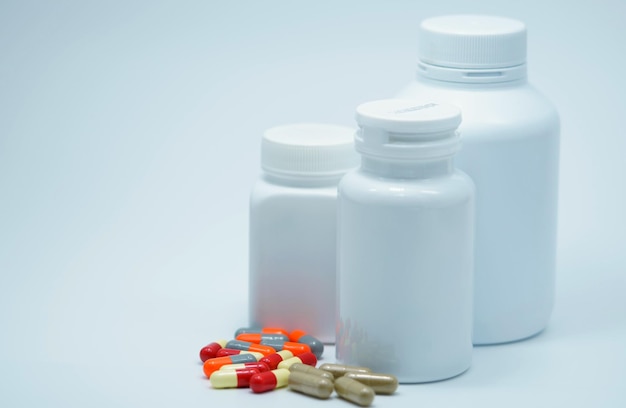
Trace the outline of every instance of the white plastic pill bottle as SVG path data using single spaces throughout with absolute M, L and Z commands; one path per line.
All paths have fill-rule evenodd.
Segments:
M 549 321 L 554 301 L 558 183 L 559 117 L 553 105 L 526 81 L 526 28 L 522 22 L 506 18 L 468 15 L 456 15 L 431 18 L 423 21 L 420 28 L 417 77 L 397 97 L 427 99 L 451 103 L 461 108 L 464 120 L 459 130 L 463 136 L 463 148 L 456 159 L 456 165 L 472 178 L 476 186 L 476 231 L 474 344 L 488 344 L 514 341 L 532 336 L 543 330 Z
M 358 165 L 358 156 L 354 148 L 354 128 L 321 124 L 295 124 L 271 128 L 264 133 L 261 146 L 261 161 L 263 173 L 251 192 L 249 235 L 249 314 L 251 327 L 276 326 L 289 330 L 302 329 L 326 343 L 333 343 L 335 334 L 336 264 L 336 218 L 337 184 L 344 174 Z
M 431 103 L 417 103 L 411 100 L 383 100 L 366 103 L 357 108 L 356 118 L 360 127 L 355 138 L 356 149 L 361 155 L 361 168 L 347 174 L 339 184 L 338 211 L 338 309 L 336 358 L 347 364 L 370 367 L 373 371 L 395 374 L 402 383 L 428 382 L 452 377 L 463 372 L 470 366 L 472 349 L 472 314 L 474 187 L 469 177 L 453 167 L 453 157 L 460 148 L 459 136 L 456 130 L 461 120 L 460 110 L 452 105 Z

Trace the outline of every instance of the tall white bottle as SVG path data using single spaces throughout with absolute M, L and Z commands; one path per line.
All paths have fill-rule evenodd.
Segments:
M 461 145 L 456 129 L 461 121 L 460 111 L 455 106 L 432 103 L 418 104 L 409 100 L 384 100 L 363 104 L 357 108 L 357 121 L 360 127 L 355 138 L 356 149 L 361 155 L 361 168 L 347 174 L 340 183 L 338 201 L 338 286 L 337 359 L 348 364 L 370 367 L 374 371 L 395 374 L 402 383 L 437 381 L 460 374 L 470 366 L 472 347 L 472 314 L 474 186 L 467 176 L 453 167 L 453 157 Z
M 423 21 L 420 28 L 417 78 L 398 97 L 436 100 L 454 104 L 462 109 L 464 118 L 460 130 L 463 136 L 463 148 L 456 159 L 456 165 L 470 176 L 476 184 L 477 194 L 474 325 L 474 345 L 508 342 L 526 338 L 543 330 L 547 324 L 553 307 L 555 271 L 558 180 L 559 118 L 554 106 L 526 81 L 526 29 L 523 23 L 508 18 L 462 15 L 431 18 Z
M 251 327 L 275 326 L 289 330 L 302 329 L 325 343 L 334 343 L 335 334 L 336 264 L 336 223 L 337 185 L 343 174 L 357 166 L 358 160 L 353 141 L 354 129 L 341 126 L 317 124 L 295 124 L 268 129 L 263 136 L 261 150 L 262 175 L 253 188 L 250 202 L 249 257 L 249 314 Z

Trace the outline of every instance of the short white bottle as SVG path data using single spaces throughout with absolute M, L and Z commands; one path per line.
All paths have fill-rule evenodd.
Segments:
M 320 124 L 296 124 L 271 128 L 264 133 L 261 148 L 262 176 L 253 188 L 250 204 L 249 245 L 249 315 L 251 327 L 276 326 L 289 330 L 302 329 L 326 343 L 333 343 L 335 334 L 336 264 L 336 208 L 337 184 L 344 174 L 358 165 L 358 156 L 354 149 L 354 128 Z
M 453 377 L 463 372 L 470 366 L 472 349 L 472 314 L 474 187 L 469 177 L 453 167 L 453 157 L 461 145 L 456 129 L 461 121 L 461 111 L 452 105 L 428 103 L 418 104 L 410 100 L 383 100 L 366 103 L 358 107 L 356 116 L 359 127 L 355 141 L 356 149 L 362 155 L 360 168 L 349 173 L 340 181 L 338 203 L 338 310 L 336 358 L 344 363 L 369 367 L 374 371 L 395 374 L 402 383 L 428 382 Z
M 397 97 L 427 99 L 451 103 L 461 108 L 464 117 L 459 130 L 463 136 L 463 147 L 456 159 L 456 165 L 470 176 L 476 185 L 476 236 L 474 328 L 474 345 L 508 342 L 527 338 L 543 330 L 547 324 L 553 307 L 555 272 L 558 180 L 559 118 L 554 106 L 526 81 L 526 29 L 523 23 L 508 18 L 466 15 L 454 15 L 427 19 L 422 22 L 420 29 L 417 78 Z

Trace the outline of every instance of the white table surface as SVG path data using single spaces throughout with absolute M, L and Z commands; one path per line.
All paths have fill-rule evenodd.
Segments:
M 325 406 L 350 406 L 342 400 L 319 401 L 285 390 L 255 396 L 247 390 L 213 390 L 203 375 L 197 352 L 206 343 L 228 336 L 247 322 L 247 202 L 249 190 L 258 174 L 259 139 L 264 128 L 285 123 L 316 121 L 353 125 L 353 109 L 359 102 L 390 96 L 411 79 L 415 61 L 417 22 L 428 16 L 456 12 L 480 12 L 521 18 L 529 26 L 529 76 L 558 105 L 562 121 L 561 172 L 556 306 L 548 330 L 531 339 L 511 344 L 475 348 L 471 370 L 453 379 L 429 384 L 400 386 L 396 395 L 376 398 L 373 406 L 466 407 L 626 407 L 626 181 L 626 141 L 623 120 L 626 110 L 623 43 L 626 34 L 623 2 L 527 2 L 504 4 L 487 0 L 469 3 L 458 0 L 426 4 L 419 2 L 253 2 L 102 2 L 2 2 L 0 12 L 0 407 L 90 407 Z M 333 348 L 329 346 L 322 361 L 333 361 Z

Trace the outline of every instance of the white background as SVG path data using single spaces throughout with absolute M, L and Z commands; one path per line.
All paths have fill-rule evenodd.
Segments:
M 376 398 L 374 406 L 601 406 L 626 406 L 626 216 L 626 186 L 625 79 L 626 1 L 308 1 L 169 2 L 5 1 L 0 2 L 0 407 L 115 407 L 230 406 L 247 404 L 348 406 L 343 400 L 316 401 L 285 390 L 260 396 L 245 390 L 214 391 L 203 377 L 197 354 L 203 344 L 228 336 L 247 321 L 247 214 L 249 189 L 259 173 L 259 140 L 264 129 L 278 124 L 313 121 L 353 125 L 353 110 L 360 102 L 391 96 L 414 77 L 417 25 L 424 17 L 452 13 L 488 13 L 525 20 L 529 31 L 529 79 L 558 105 L 562 120 L 561 173 L 557 301 L 551 324 L 543 334 L 524 342 L 475 349 L 473 367 L 463 375 L 445 382 L 401 387 L 396 396 Z M 333 360 L 332 349 L 324 357 Z

